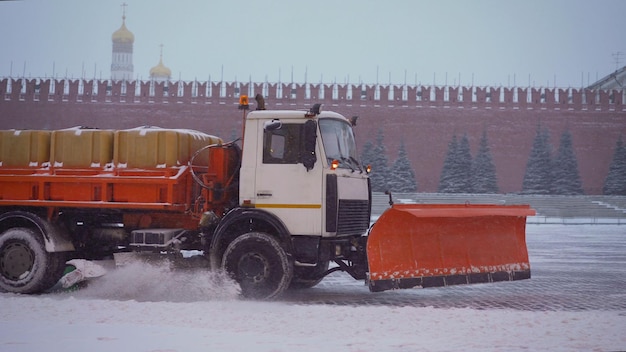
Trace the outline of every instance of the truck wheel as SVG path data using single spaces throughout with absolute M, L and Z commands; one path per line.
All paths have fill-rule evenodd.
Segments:
M 324 277 L 323 274 L 328 270 L 329 266 L 329 261 L 324 261 L 319 263 L 313 267 L 304 267 L 296 266 L 294 269 L 294 276 L 289 287 L 291 289 L 304 289 L 311 288 L 315 286 L 321 282 Z
M 65 265 L 62 253 L 50 253 L 46 252 L 42 237 L 32 230 L 27 228 L 11 228 L 0 235 L 0 289 L 8 292 L 19 293 L 37 293 L 50 288 L 60 279 Z
M 240 236 L 230 243 L 225 252 L 222 261 L 222 266 L 231 277 L 240 285 L 242 295 L 247 298 L 270 299 L 278 296 L 289 286 L 293 273 L 293 263 L 289 256 L 274 237 L 264 233 L 252 232 Z

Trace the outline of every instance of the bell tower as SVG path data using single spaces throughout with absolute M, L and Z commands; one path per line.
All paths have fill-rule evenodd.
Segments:
M 124 3 L 121 5 L 123 10 L 122 23 L 121 27 L 112 34 L 112 53 L 111 76 L 111 80 L 132 80 L 133 74 L 133 60 L 132 62 L 133 51 L 134 35 L 126 28 L 125 21 L 126 18 L 125 11 L 127 4 Z

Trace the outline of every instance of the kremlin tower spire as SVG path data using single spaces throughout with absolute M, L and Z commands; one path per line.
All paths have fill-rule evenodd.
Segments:
M 122 23 L 121 27 L 112 34 L 112 53 L 111 76 L 111 80 L 132 80 L 133 74 L 133 61 L 132 61 L 134 37 L 133 33 L 126 28 L 125 21 L 126 17 L 125 14 L 126 2 L 121 5 L 123 10 Z

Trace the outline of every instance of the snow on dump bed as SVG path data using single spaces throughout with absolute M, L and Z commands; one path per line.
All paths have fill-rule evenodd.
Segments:
M 119 131 L 139 131 L 141 136 L 145 136 L 148 132 L 153 131 L 178 131 L 176 132 L 187 134 L 191 136 L 195 139 L 203 140 L 207 138 L 207 137 L 218 140 L 220 138 L 214 135 L 209 134 L 195 130 L 191 129 L 177 128 L 176 129 L 164 128 L 157 126 L 144 125 L 146 126 L 140 126 L 133 128 L 122 130 Z
M 75 126 L 69 128 L 58 130 L 59 131 L 73 131 L 76 136 L 78 136 L 82 135 L 82 132 L 86 130 L 89 131 L 93 131 L 98 129 L 93 129 L 82 126 Z

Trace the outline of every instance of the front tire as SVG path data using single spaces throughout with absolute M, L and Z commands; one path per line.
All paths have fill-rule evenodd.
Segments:
M 264 299 L 271 299 L 277 297 L 289 287 L 293 274 L 293 262 L 290 255 L 286 252 L 275 238 L 267 234 L 258 232 L 251 232 L 238 237 L 228 245 L 222 259 L 222 266 L 226 271 L 240 286 L 242 295 L 247 298 Z
M 10 228 L 0 235 L 0 289 L 8 292 L 28 294 L 41 292 L 50 288 L 61 278 L 65 264 L 62 253 L 50 253 L 46 252 L 42 237 L 33 230 L 26 228 Z

